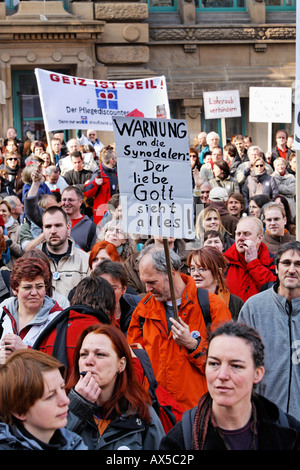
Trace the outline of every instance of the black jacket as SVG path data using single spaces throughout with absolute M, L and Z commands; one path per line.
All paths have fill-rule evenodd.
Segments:
M 279 409 L 276 405 L 260 395 L 254 395 L 254 402 L 257 410 L 258 428 L 257 426 L 258 436 L 258 450 L 300 450 L 300 422 L 296 420 L 293 416 L 283 413 L 284 420 L 280 419 Z M 182 422 L 180 420 L 162 440 L 160 446 L 160 450 L 190 450 L 191 448 L 184 445 L 184 438 L 183 433 Z M 204 446 L 204 450 L 226 450 L 223 442 L 219 434 L 209 421 L 207 434 Z M 189 410 L 185 413 L 191 413 L 192 410 Z

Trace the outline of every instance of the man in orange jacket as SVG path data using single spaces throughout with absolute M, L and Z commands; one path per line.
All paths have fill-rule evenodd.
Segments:
M 198 402 L 201 395 L 205 393 L 207 389 L 204 371 L 206 357 L 205 350 L 207 343 L 207 329 L 197 297 L 197 288 L 193 278 L 180 272 L 181 261 L 176 253 L 170 250 L 173 284 L 178 307 L 178 321 L 174 319 L 173 306 L 171 300 L 170 286 L 164 250 L 153 244 L 141 251 L 139 259 L 139 269 L 141 280 L 145 283 L 147 294 L 139 303 L 133 312 L 127 335 L 128 344 L 139 343 L 147 351 L 158 383 L 166 389 L 185 410 L 195 406 Z M 215 294 L 208 293 L 212 327 L 222 322 L 231 321 L 231 314 L 224 302 Z

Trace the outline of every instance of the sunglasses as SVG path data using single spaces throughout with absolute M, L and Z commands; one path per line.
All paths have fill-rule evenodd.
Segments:
M 260 165 L 255 165 L 256 168 L 264 167 L 264 165 L 262 164 Z

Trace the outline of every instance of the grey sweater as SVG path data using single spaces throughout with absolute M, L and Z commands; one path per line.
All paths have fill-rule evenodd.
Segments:
M 274 286 L 265 291 L 255 295 L 247 300 L 241 310 L 238 318 L 238 322 L 243 322 L 254 328 L 258 331 L 265 346 L 265 376 L 257 388 L 257 392 L 272 401 L 284 411 L 293 415 L 296 419 L 300 420 L 300 302 L 300 297 L 293 300 L 289 303 L 286 298 L 277 294 L 277 283 Z

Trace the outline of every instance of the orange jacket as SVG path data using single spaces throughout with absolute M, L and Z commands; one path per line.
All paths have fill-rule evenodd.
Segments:
M 166 315 L 163 303 L 157 301 L 151 293 L 147 294 L 139 303 L 133 312 L 127 335 L 128 344 L 140 343 L 148 354 L 157 380 L 175 399 L 185 410 L 197 405 L 200 396 L 207 391 L 206 381 L 204 373 L 205 355 L 200 354 L 207 345 L 207 338 L 206 327 L 197 298 L 197 288 L 194 280 L 188 275 L 180 274 L 186 285 L 182 296 L 181 305 L 178 314 L 181 319 L 189 325 L 190 332 L 197 331 L 201 334 L 201 340 L 196 350 L 190 353 L 186 348 L 175 343 L 172 336 L 168 331 Z M 225 304 L 217 295 L 209 293 L 210 312 L 213 326 L 215 326 L 220 322 L 231 321 L 230 311 Z M 145 321 L 141 330 L 140 317 L 144 317 Z

